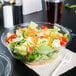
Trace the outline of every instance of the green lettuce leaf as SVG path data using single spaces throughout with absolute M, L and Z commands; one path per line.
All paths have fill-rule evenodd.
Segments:
M 55 31 L 60 31 L 60 28 L 56 26 L 54 26 L 54 31 L 57 32 Z
M 37 23 L 31 21 L 29 26 L 33 29 L 37 29 L 38 25 L 39 24 L 35 24 Z
M 64 36 L 68 41 L 68 34 L 64 34 Z
M 71 9 L 76 8 L 76 5 L 72 5 L 68 3 L 64 5 L 66 6 L 65 7 L 69 8 L 73 8 Z
M 27 59 L 28 62 L 31 62 L 35 60 L 39 55 L 40 54 L 34 53 L 29 53 L 29 54 L 26 59 Z
M 52 50 L 50 46 L 44 45 L 40 46 L 39 45 L 39 49 L 38 53 L 45 54 L 47 54 Z

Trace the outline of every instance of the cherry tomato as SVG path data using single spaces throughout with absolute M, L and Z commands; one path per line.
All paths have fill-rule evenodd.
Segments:
M 28 54 L 29 53 L 33 51 L 32 47 L 28 47 L 27 50 Z
M 42 29 L 48 29 L 48 27 L 47 26 L 43 26 Z
M 67 42 L 67 39 L 64 37 L 62 37 L 59 39 L 65 42 Z
M 17 34 L 14 34 L 10 36 L 11 37 L 6 38 L 6 42 L 10 43 L 9 42 L 9 41 L 13 41 L 11 40 L 17 37 Z
M 61 37 L 60 40 L 60 44 L 61 46 L 65 46 L 67 43 L 67 39 L 63 37 Z
M 60 41 L 60 45 L 62 46 L 66 43 L 64 41 Z
M 12 38 L 16 38 L 17 36 L 17 34 L 15 34 L 11 35 Z
M 12 41 L 12 37 L 8 37 L 7 39 L 6 37 L 6 42 L 10 43 L 8 42 L 11 41 Z
M 66 46 L 67 42 L 61 41 L 60 42 L 61 47 L 62 46 Z

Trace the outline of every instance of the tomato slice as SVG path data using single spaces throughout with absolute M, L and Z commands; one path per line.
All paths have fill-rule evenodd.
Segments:
M 42 29 L 48 29 L 48 27 L 47 26 L 43 26 Z
M 12 38 L 16 38 L 17 36 L 17 34 L 15 34 L 11 35 Z
M 31 47 L 29 47 L 26 49 L 28 53 L 32 52 L 33 50 L 33 48 Z
M 11 41 L 12 41 L 12 37 L 8 37 L 7 39 L 6 37 L 6 42 L 10 43 L 8 42 Z
M 64 37 L 62 37 L 59 39 L 65 42 L 67 42 L 67 39 Z

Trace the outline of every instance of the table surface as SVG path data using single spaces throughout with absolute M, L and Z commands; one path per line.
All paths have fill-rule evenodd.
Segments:
M 10 54 L 7 48 L 2 45 L 1 40 L 1 38 L 0 41 L 0 51 L 3 52 L 11 59 L 13 71 L 12 74 L 12 76 L 27 76 L 25 75 L 30 76 L 38 76 L 38 74 L 34 72 L 34 71 L 30 69 L 21 62 L 20 61 L 13 58 Z M 74 13 L 75 9 L 71 10 L 67 9 L 64 7 L 63 6 L 63 10 L 61 24 L 65 27 L 70 28 L 75 34 L 76 32 L 76 14 Z M 44 2 L 43 3 L 43 10 L 40 12 L 35 13 L 25 16 L 24 17 L 24 22 L 28 22 L 32 21 L 39 22 L 46 22 L 46 17 L 45 13 Z M 71 43 L 66 47 L 69 49 L 74 52 L 76 52 L 76 37 L 73 37 Z M 7 29 L 5 29 L 3 28 L 3 24 L 1 19 L 3 19 L 1 17 L 3 16 L 1 14 L 3 13 L 0 12 L 0 39 L 3 32 Z M 72 69 L 70 72 L 70 74 L 68 74 L 67 73 L 60 75 L 63 76 L 67 76 L 65 75 L 70 76 L 72 75 L 73 76 L 76 74 L 75 72 L 76 68 Z M 66 0 L 64 4 L 68 3 L 75 4 L 76 4 L 76 0 Z

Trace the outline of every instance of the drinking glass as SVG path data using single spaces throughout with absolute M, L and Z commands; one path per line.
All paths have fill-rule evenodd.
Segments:
M 48 22 L 55 23 L 56 23 L 60 24 L 61 22 L 62 9 L 63 9 L 64 0 L 45 0 L 45 5 L 46 3 L 45 7 L 46 5 L 47 18 Z

